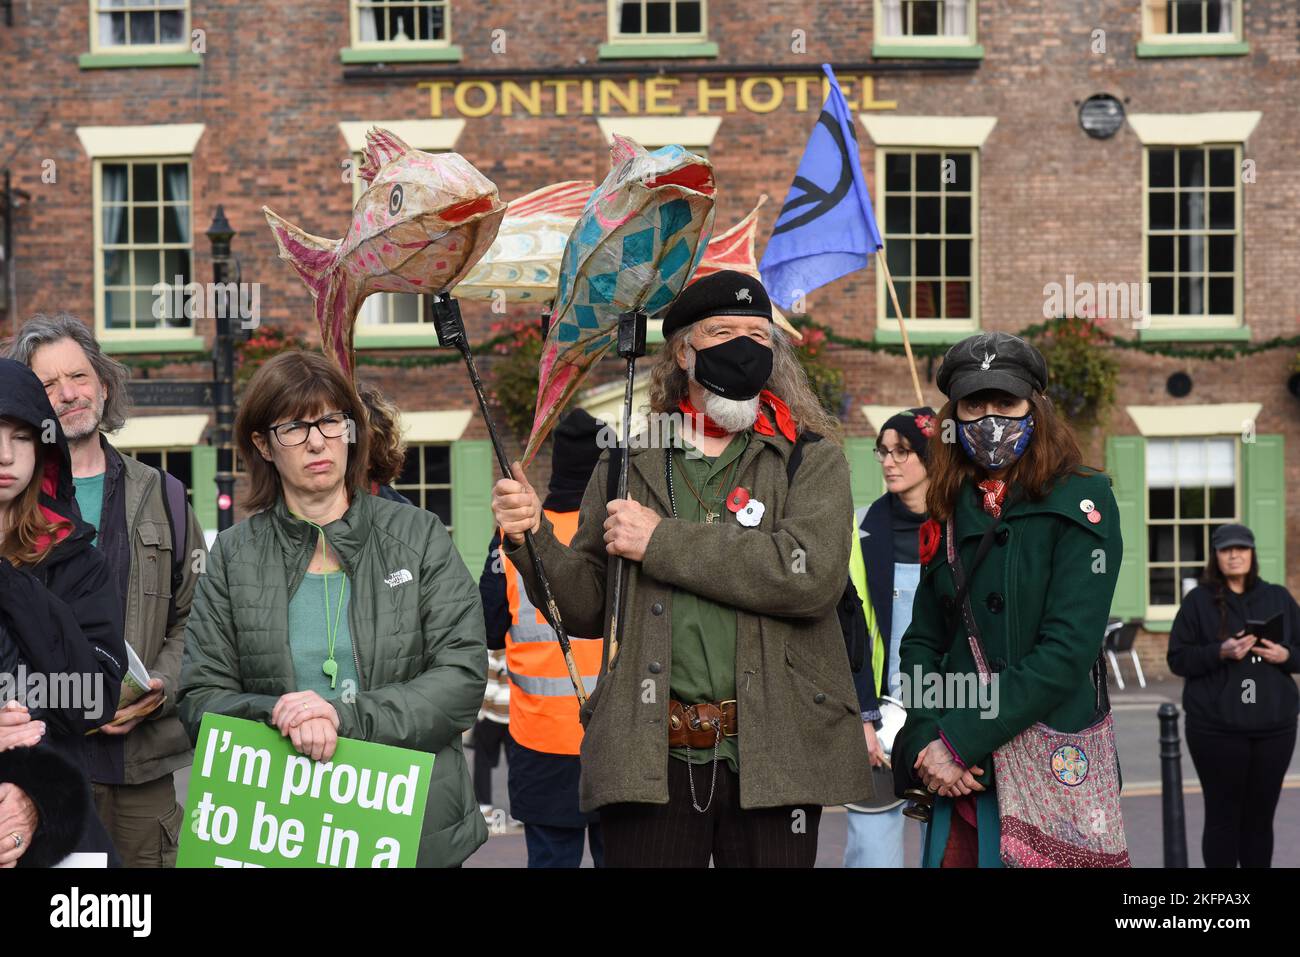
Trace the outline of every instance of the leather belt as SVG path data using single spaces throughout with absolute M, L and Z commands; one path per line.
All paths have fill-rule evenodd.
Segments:
M 733 699 L 716 703 L 708 702 L 691 705 L 685 705 L 675 700 L 670 700 L 669 727 L 669 747 L 688 747 L 696 749 L 710 749 L 714 747 L 720 729 L 723 737 L 735 737 L 738 733 L 737 701 Z

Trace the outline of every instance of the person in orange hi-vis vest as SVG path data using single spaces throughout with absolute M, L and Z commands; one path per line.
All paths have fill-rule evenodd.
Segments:
M 554 631 L 530 600 L 514 565 L 499 553 L 499 529 L 492 542 L 480 583 L 489 649 L 505 648 L 509 675 L 509 732 L 506 740 L 510 815 L 524 823 L 529 867 L 580 867 L 587 841 L 595 867 L 603 866 L 603 848 L 597 816 L 579 811 L 578 794 L 582 732 L 573 686 Z M 554 432 L 551 482 L 543 507 L 560 541 L 568 543 L 576 532 L 581 499 L 602 451 L 597 440 L 603 425 L 581 408 L 568 412 Z M 601 665 L 602 639 L 571 636 L 572 651 L 588 694 L 594 690 Z

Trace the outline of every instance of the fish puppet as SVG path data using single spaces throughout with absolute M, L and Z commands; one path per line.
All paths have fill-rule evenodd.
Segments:
M 368 185 L 356 203 L 347 233 L 341 240 L 310 235 L 266 207 L 262 207 L 281 253 L 303 280 L 313 296 L 324 349 L 350 375 L 355 365 L 353 330 L 362 301 L 374 293 L 441 293 L 451 288 L 477 263 L 493 242 L 507 207 L 499 198 L 496 186 L 458 153 L 430 153 L 413 149 L 389 131 L 375 128 L 367 133 L 363 162 L 357 172 Z
M 569 236 L 596 184 L 589 181 L 570 181 L 549 185 L 511 201 L 492 247 L 456 287 L 456 298 L 464 300 L 504 300 L 510 302 L 546 302 L 554 299 L 562 256 Z
M 588 181 L 569 181 L 549 185 L 511 201 L 492 247 L 456 287 L 457 298 L 464 300 L 504 300 L 508 302 L 548 302 L 555 298 L 561 259 L 569 235 L 596 185 Z M 722 233 L 712 235 L 700 262 L 687 285 L 724 268 L 760 278 L 754 247 L 758 220 L 756 216 L 768 197 L 763 193 L 754 208 L 738 223 Z M 797 341 L 803 336 L 774 306 L 773 320 Z
M 679 146 L 666 146 L 649 153 L 630 139 L 614 135 L 611 150 L 612 170 L 587 202 L 570 235 L 561 262 L 552 320 L 539 365 L 539 391 L 533 428 L 522 461 L 526 467 L 594 363 L 616 342 L 619 315 L 640 308 L 652 319 L 660 318 L 678 295 L 704 255 L 712 229 L 716 191 L 712 166 L 707 160 Z

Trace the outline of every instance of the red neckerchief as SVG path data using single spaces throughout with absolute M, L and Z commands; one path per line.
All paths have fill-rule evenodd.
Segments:
M 776 421 L 776 426 L 789 441 L 794 442 L 798 436 L 794 420 L 786 403 L 769 390 L 763 389 L 759 395 L 759 408 L 753 426 L 756 432 L 770 436 L 776 434 L 774 426 L 762 408 L 765 402 L 772 408 Z M 679 401 L 679 410 L 695 419 L 696 424 L 702 421 L 704 434 L 709 437 L 721 437 L 731 434 L 706 415 L 694 407 L 688 396 Z
M 982 499 L 982 508 L 989 514 L 995 518 L 1001 518 L 1003 501 L 1005 497 L 1007 486 L 1006 482 L 992 479 L 988 479 L 978 483 L 978 487 L 983 494 Z

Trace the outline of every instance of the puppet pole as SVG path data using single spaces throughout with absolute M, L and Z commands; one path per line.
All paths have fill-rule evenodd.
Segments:
M 647 314 L 642 310 L 632 310 L 619 315 L 617 348 L 618 356 L 626 359 L 626 371 L 617 495 L 620 500 L 627 498 L 628 472 L 630 465 L 630 440 L 632 405 L 634 392 L 636 358 L 644 355 L 646 350 L 646 332 Z M 611 619 L 609 629 L 609 652 L 607 662 L 612 663 L 617 653 L 623 615 L 624 582 L 626 574 L 626 560 L 622 555 L 616 557 Z
M 510 464 L 506 455 L 488 406 L 485 393 L 468 344 L 458 302 L 446 292 L 432 296 L 432 309 L 439 345 L 455 347 L 463 357 L 504 477 L 511 478 Z M 525 543 L 536 579 L 543 591 L 546 618 L 555 632 L 564 657 L 580 708 L 586 703 L 587 695 L 572 653 L 571 645 L 551 590 L 550 584 L 535 546 L 531 532 L 525 532 Z
M 899 325 L 902 340 L 917 398 L 917 407 L 925 405 L 919 380 L 918 372 L 903 318 L 903 313 L 900 306 L 893 280 L 888 268 L 883 246 L 876 251 L 878 264 L 886 281 L 888 289 Z

